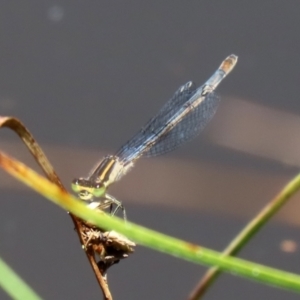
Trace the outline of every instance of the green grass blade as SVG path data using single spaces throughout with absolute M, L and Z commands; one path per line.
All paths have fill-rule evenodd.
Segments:
M 42 298 L 37 295 L 13 270 L 0 258 L 0 285 L 12 299 L 19 300 L 41 300 Z
M 129 222 L 125 223 L 121 219 L 109 216 L 104 213 L 100 213 L 90 209 L 76 198 L 65 192 L 55 185 L 46 179 L 19 162 L 11 159 L 2 153 L 0 153 L 0 164 L 6 171 L 55 203 L 79 217 L 98 226 L 107 230 L 114 230 L 143 245 L 151 248 L 192 262 L 209 266 L 217 266 L 224 271 L 263 283 L 295 291 L 300 293 L 300 276 L 298 275 L 268 267 L 233 257 L 226 257 L 221 253 L 202 247 L 168 236 Z
M 223 252 L 223 255 L 236 255 L 255 234 L 267 223 L 300 188 L 300 174 L 298 174 L 289 182 L 288 182 L 275 198 L 270 201 L 251 221 L 247 225 L 230 243 Z M 190 299 L 197 299 L 204 294 L 207 289 L 220 274 L 220 269 L 215 267 L 209 269 L 190 296 L 189 300 Z

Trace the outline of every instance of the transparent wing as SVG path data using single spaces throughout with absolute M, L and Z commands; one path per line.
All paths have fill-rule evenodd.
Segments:
M 172 118 L 191 98 L 197 91 L 195 84 L 191 82 L 188 82 L 179 88 L 172 97 L 161 109 L 158 114 L 154 117 L 130 140 L 115 154 L 125 163 L 133 161 L 144 154 L 147 156 L 153 156 L 163 154 L 176 148 L 185 142 L 195 137 L 205 126 L 215 113 L 219 99 L 214 93 L 209 93 L 201 104 L 191 110 L 189 114 L 185 115 L 180 122 L 174 125 L 168 123 Z M 169 126 L 171 128 L 166 134 L 160 135 L 160 132 Z
M 146 125 L 132 138 L 125 144 L 119 150 L 116 154 L 119 158 L 125 162 L 127 161 L 131 161 L 139 157 L 151 147 L 155 142 L 157 136 L 157 132 L 166 125 L 167 121 L 172 117 L 178 108 L 184 104 L 187 100 L 191 98 L 196 91 L 195 86 L 192 82 L 188 82 L 182 86 L 175 92 L 173 96 L 170 100 L 166 102 L 157 115 L 150 119 Z M 148 140 L 153 140 L 153 142 L 148 145 Z
M 220 100 L 218 96 L 214 93 L 209 93 L 203 102 L 192 111 L 184 118 L 172 129 L 164 136 L 160 137 L 155 144 L 143 154 L 148 157 L 159 155 L 166 153 L 175 149 L 185 142 L 189 141 L 198 135 L 204 128 L 214 115 L 217 109 Z

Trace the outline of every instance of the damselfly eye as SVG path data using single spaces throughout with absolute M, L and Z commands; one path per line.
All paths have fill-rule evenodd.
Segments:
M 74 179 L 71 184 L 72 189 L 75 193 L 79 193 L 82 189 L 82 184 L 81 186 L 82 179 Z
M 92 187 L 90 192 L 96 197 L 100 197 L 104 195 L 106 190 L 106 187 L 101 183 L 97 183 Z

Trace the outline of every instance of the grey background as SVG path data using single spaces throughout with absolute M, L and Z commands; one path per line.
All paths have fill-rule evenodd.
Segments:
M 228 77 L 219 90 L 222 95 L 240 97 L 281 110 L 296 113 L 300 111 L 299 90 L 300 68 L 299 1 L 110 1 L 1 1 L 0 6 L 0 115 L 14 115 L 21 119 L 41 143 L 77 149 L 96 149 L 110 151 L 116 149 L 152 116 L 180 85 L 191 79 L 201 85 L 227 55 L 233 53 L 239 55 L 239 62 L 234 72 Z M 66 213 L 26 189 L 18 192 L 3 188 L 0 213 L 0 254 L 44 299 L 101 299 L 101 295 Z M 111 289 L 115 299 L 184 299 L 206 269 L 139 247 L 134 255 L 113 268 L 109 274 Z M 131 220 L 172 235 L 219 250 L 223 248 L 248 220 L 242 218 L 203 212 L 131 203 L 129 199 L 122 199 L 126 206 Z M 248 259 L 299 273 L 299 253 L 284 257 L 277 247 L 278 240 L 285 237 L 298 240 L 298 229 L 287 225 L 273 223 L 255 238 L 240 255 Z M 188 145 L 171 154 L 174 158 L 233 164 L 276 173 L 293 174 L 297 169 L 288 169 L 275 162 L 252 157 L 220 148 L 200 137 Z M 204 299 L 296 299 L 297 295 L 230 276 L 225 274 L 209 292 Z M 16 140 L 12 133 L 1 132 L 3 139 Z M 69 181 L 78 174 L 66 173 L 63 178 Z M 0 299 L 7 299 L 6 295 L 0 290 Z M 87 163 L 83 175 L 91 166 Z M 61 161 L 55 161 L 54 165 L 59 167 Z

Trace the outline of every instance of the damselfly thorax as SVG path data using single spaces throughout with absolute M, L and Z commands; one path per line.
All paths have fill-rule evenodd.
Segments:
M 109 185 L 115 182 L 119 179 L 133 166 L 132 162 L 125 166 L 118 156 L 108 155 L 100 162 L 91 173 L 91 176 L 87 179 L 81 178 L 73 180 L 73 188 L 79 195 L 80 199 L 85 200 L 92 200 L 93 196 L 96 197 L 100 197 L 104 195 Z

